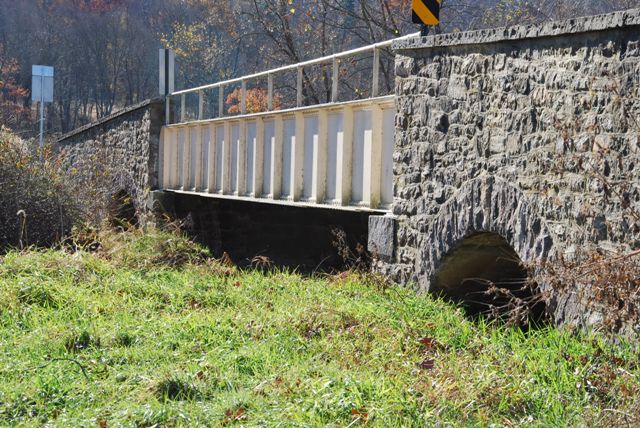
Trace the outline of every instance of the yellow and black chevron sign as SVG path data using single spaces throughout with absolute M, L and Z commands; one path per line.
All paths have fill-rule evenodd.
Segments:
M 441 0 L 413 0 L 412 5 L 412 22 L 414 23 L 426 25 L 436 25 L 440 23 L 439 16 Z

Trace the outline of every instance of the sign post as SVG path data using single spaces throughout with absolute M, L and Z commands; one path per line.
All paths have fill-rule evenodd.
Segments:
M 159 49 L 159 91 L 160 95 L 165 97 L 165 123 L 170 124 L 170 115 L 171 111 L 169 95 L 174 92 L 175 70 L 175 51 L 168 49 Z
M 32 68 L 32 102 L 40 102 L 40 146 L 41 156 L 42 156 L 44 128 L 44 102 L 53 102 L 53 89 L 54 85 L 53 81 L 54 73 L 54 68 L 49 66 L 33 65 Z
M 174 71 L 175 67 L 175 51 L 168 49 L 159 49 L 159 91 L 160 95 L 165 96 L 174 92 L 174 85 L 175 75 Z
M 418 24 L 422 24 L 421 36 L 425 36 L 428 34 L 429 26 L 434 26 L 440 24 L 439 14 L 440 12 L 441 0 L 412 0 L 412 22 Z

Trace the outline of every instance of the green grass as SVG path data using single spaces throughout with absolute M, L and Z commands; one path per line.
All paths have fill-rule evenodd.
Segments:
M 467 320 L 460 308 L 398 288 L 384 289 L 356 275 L 310 278 L 283 272 L 243 272 L 202 260 L 201 251 L 182 239 L 168 234 L 102 235 L 103 247 L 97 254 L 42 251 L 6 254 L 0 263 L 0 426 L 208 426 L 231 425 L 256 426 L 434 426 L 537 426 L 630 425 L 639 424 L 640 366 L 637 346 L 624 343 L 612 346 L 595 334 L 577 334 L 551 327 L 524 333 L 519 330 Z

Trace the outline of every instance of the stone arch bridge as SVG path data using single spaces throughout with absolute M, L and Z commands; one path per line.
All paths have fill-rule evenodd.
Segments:
M 69 165 L 77 166 L 88 153 L 104 152 L 108 165 L 129 175 L 139 208 L 149 199 L 192 219 L 193 230 L 219 252 L 226 251 L 240 261 L 257 254 L 318 268 L 333 253 L 329 229 L 337 225 L 357 240 L 367 240 L 378 270 L 421 291 L 441 289 L 455 297 L 468 295 L 475 277 L 504 282 L 522 275 L 512 260 L 534 264 L 550 258 L 572 257 L 591 246 L 610 249 L 634 249 L 640 247 L 640 233 L 627 209 L 640 203 L 640 117 L 640 9 L 610 14 L 535 25 L 400 39 L 249 76 L 174 93 L 163 100 L 151 100 L 67 135 L 59 141 L 60 153 Z M 345 58 L 364 54 L 372 56 L 372 80 L 367 99 L 341 101 L 340 70 Z M 304 105 L 304 72 L 317 65 L 332 70 L 331 94 L 326 104 Z M 559 321 L 594 322 L 599 315 L 580 311 L 576 295 L 557 296 L 554 310 Z M 379 85 L 381 55 L 390 48 L 395 56 L 395 88 L 385 95 Z M 285 73 L 296 90 L 294 106 L 276 110 L 275 81 Z M 256 80 L 266 87 L 267 110 L 252 114 L 245 98 Z M 233 88 L 239 89 L 239 114 L 230 115 L 222 102 Z

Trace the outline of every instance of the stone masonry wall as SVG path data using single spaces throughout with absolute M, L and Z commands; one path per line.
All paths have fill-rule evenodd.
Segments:
M 163 124 L 163 103 L 161 99 L 153 99 L 134 105 L 98 121 L 75 130 L 59 139 L 55 145 L 55 149 L 64 167 L 80 186 L 90 186 L 107 187 L 103 190 L 116 192 L 123 191 L 133 198 L 134 205 L 138 211 L 143 211 L 148 198 L 149 191 L 156 188 L 158 184 L 158 164 L 160 131 Z
M 640 208 L 640 9 L 539 25 L 441 35 L 396 42 L 396 145 L 394 155 L 394 177 L 395 253 L 390 263 L 381 263 L 379 268 L 401 282 L 414 284 L 417 289 L 427 291 L 444 255 L 465 237 L 481 231 L 495 232 L 507 239 L 523 261 L 532 262 L 561 256 L 576 257 L 581 251 L 594 246 L 607 249 L 628 250 L 640 248 L 640 230 L 628 208 Z M 560 296 L 555 309 L 558 321 L 579 324 L 597 322 L 597 314 L 580 313 L 580 303 L 567 296 Z

